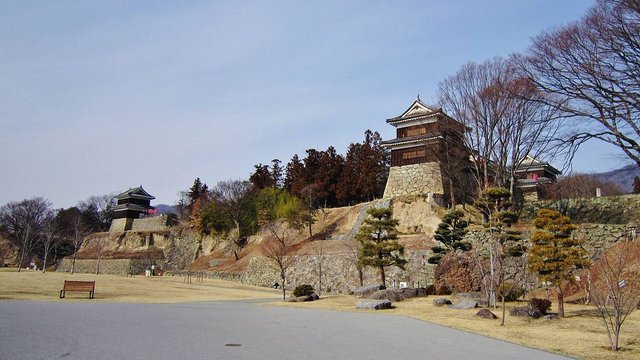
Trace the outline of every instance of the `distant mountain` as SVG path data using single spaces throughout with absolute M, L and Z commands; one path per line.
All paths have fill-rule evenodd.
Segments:
M 633 190 L 633 182 L 635 177 L 640 175 L 640 168 L 637 164 L 632 164 L 621 168 L 607 172 L 601 173 L 597 173 L 593 174 L 598 180 L 605 181 L 609 181 L 614 183 L 618 185 L 620 189 L 630 194 Z
M 176 214 L 175 206 L 163 204 L 158 204 L 153 206 L 157 209 L 159 209 L 160 213 L 165 214 L 171 213 Z

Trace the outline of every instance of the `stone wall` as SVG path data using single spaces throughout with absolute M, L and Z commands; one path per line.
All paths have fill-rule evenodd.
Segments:
M 145 269 L 154 262 L 159 268 L 172 271 L 180 271 L 189 267 L 195 259 L 199 247 L 198 238 L 191 230 L 180 227 L 165 228 L 161 230 L 135 230 L 92 234 L 85 240 L 79 252 L 76 262 L 76 272 L 83 273 L 94 273 L 96 265 L 95 254 L 98 246 L 103 246 L 100 273 L 125 275 L 130 273 L 137 274 L 143 274 Z M 57 271 L 71 271 L 71 256 L 64 259 Z
M 131 259 L 101 259 L 100 264 L 100 273 L 119 275 L 128 275 L 131 264 Z M 76 259 L 75 266 L 75 272 L 80 273 L 96 273 L 96 259 Z M 55 271 L 60 272 L 70 272 L 72 265 L 72 258 L 65 258 Z M 143 268 L 142 272 L 144 272 Z
M 588 223 L 621 224 L 621 225 L 632 224 L 639 225 L 640 217 L 640 194 L 631 194 L 633 195 L 612 196 L 593 198 L 586 198 L 568 199 L 553 201 L 541 201 L 525 203 L 522 210 L 520 220 L 524 222 L 529 222 L 532 220 L 539 209 L 546 208 L 558 211 L 567 216 L 575 223 Z
M 321 255 L 323 256 L 309 255 L 297 256 L 293 264 L 288 270 L 287 283 L 287 290 L 293 290 L 297 285 L 310 284 L 317 290 L 320 285 L 320 262 L 322 262 L 322 293 L 351 293 L 355 288 L 360 287 L 358 273 L 353 260 L 341 254 Z M 428 250 L 410 250 L 405 252 L 405 258 L 409 261 L 404 270 L 394 267 L 385 268 L 387 287 L 399 287 L 400 282 L 406 282 L 408 286 L 413 287 L 423 286 L 433 283 L 433 277 L 435 266 L 425 262 L 433 254 Z M 240 279 L 244 283 L 260 286 L 271 287 L 276 281 L 281 282 L 279 274 L 270 259 L 263 257 L 253 257 Z M 380 282 L 378 270 L 367 266 L 364 273 L 364 284 L 375 284 Z
M 592 259 L 596 259 L 609 247 L 618 242 L 624 241 L 635 240 L 637 236 L 636 231 L 634 226 L 610 224 L 579 224 L 573 234 L 573 236 L 584 241 L 584 247 L 591 256 Z
M 444 193 L 442 175 L 438 163 L 434 162 L 426 163 L 391 167 L 383 198 L 391 198 L 400 196 L 415 195 L 427 195 L 431 198 L 434 194 L 439 194 L 440 196 Z
M 133 219 L 125 218 L 120 218 L 116 219 L 113 219 L 110 227 L 109 232 L 122 232 L 127 230 L 131 228 L 133 221 Z
M 617 242 L 633 240 L 640 234 L 636 234 L 635 226 L 611 224 L 576 224 L 577 228 L 572 234 L 575 238 L 583 240 L 585 248 L 592 259 L 596 259 L 601 255 L 603 251 Z M 463 240 L 470 242 L 475 247 L 486 245 L 489 240 L 489 236 L 486 230 L 471 228 Z M 526 229 L 522 234 L 524 239 L 529 239 L 532 229 Z
M 159 216 L 135 219 L 131 218 L 125 218 L 113 219 L 109 232 L 121 232 L 131 230 L 137 230 L 154 231 L 165 230 L 170 224 L 170 216 L 163 214 Z
M 131 230 L 141 230 L 154 231 L 163 230 L 167 228 L 169 220 L 169 218 L 165 213 L 163 215 L 145 218 L 133 219 L 133 222 L 131 226 Z

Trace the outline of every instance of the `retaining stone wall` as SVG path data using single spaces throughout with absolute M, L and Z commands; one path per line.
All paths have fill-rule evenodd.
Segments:
M 622 241 L 627 241 L 635 239 L 640 233 L 634 234 L 634 226 L 611 224 L 576 224 L 576 230 L 571 235 L 584 241 L 584 247 L 587 251 L 592 259 L 597 259 L 602 253 L 606 249 L 616 243 Z M 478 229 L 470 229 L 465 236 L 464 241 L 468 241 L 475 247 L 481 246 L 485 244 L 489 241 L 489 235 L 486 231 Z M 530 230 L 523 232 L 523 238 L 528 239 L 531 235 Z
M 133 224 L 132 222 L 131 230 L 140 230 L 157 231 L 166 229 L 168 224 L 168 215 L 162 215 L 160 216 L 151 217 L 145 218 L 133 219 Z
M 318 291 L 320 283 L 319 268 L 319 262 L 322 261 L 322 293 L 336 292 L 341 293 L 350 293 L 356 288 L 360 286 L 358 274 L 353 261 L 340 254 L 332 254 L 323 256 L 309 255 L 298 256 L 288 271 L 287 280 L 287 290 L 293 290 L 297 285 L 310 284 Z M 424 286 L 432 283 L 435 266 L 425 262 L 432 255 L 431 251 L 425 250 L 405 251 L 405 258 L 409 261 L 404 271 L 395 267 L 385 268 L 387 287 L 398 287 L 400 282 L 406 282 L 409 287 Z M 241 282 L 259 286 L 271 287 L 276 282 L 281 282 L 279 273 L 273 266 L 270 259 L 263 257 L 254 257 L 242 275 Z M 378 270 L 367 266 L 364 273 L 364 284 L 376 284 L 380 282 Z
M 444 194 L 442 175 L 438 163 L 434 162 L 426 163 L 391 167 L 383 198 L 391 198 L 400 196 L 415 195 L 423 195 Z
M 102 259 L 100 263 L 100 273 L 119 275 L 127 275 L 129 271 L 131 259 Z M 75 268 L 75 272 L 80 273 L 95 273 L 96 269 L 96 259 L 76 259 Z M 65 258 L 56 271 L 59 272 L 71 272 L 72 258 Z
M 640 225 L 640 194 L 629 194 L 631 195 L 612 196 L 593 198 L 585 198 L 569 199 L 553 201 L 541 201 L 525 203 L 520 217 L 520 221 L 525 222 L 530 222 L 541 208 L 546 208 L 558 211 L 567 216 L 575 223 L 592 223 L 619 224 L 623 225 L 630 224 Z

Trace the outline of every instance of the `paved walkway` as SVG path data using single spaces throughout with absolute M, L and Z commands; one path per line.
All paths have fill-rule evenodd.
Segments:
M 173 359 L 271 359 L 275 360 L 298 359 L 491 359 L 563 359 L 560 356 L 404 317 L 370 313 L 355 313 L 300 309 L 272 306 L 249 302 L 222 302 L 179 304 L 127 304 L 123 303 L 0 301 L 0 359 L 150 359 L 154 360 Z

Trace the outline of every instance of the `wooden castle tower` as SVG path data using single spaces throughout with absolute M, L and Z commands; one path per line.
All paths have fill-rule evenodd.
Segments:
M 471 186 L 468 175 L 469 161 L 469 154 L 464 145 L 464 135 L 466 128 L 463 124 L 447 115 L 440 109 L 428 106 L 417 97 L 410 107 L 398 116 L 385 121 L 396 128 L 396 138 L 382 142 L 391 152 L 391 167 L 384 194 L 384 198 L 412 195 L 426 196 L 432 201 L 440 205 L 451 203 L 451 194 L 458 198 L 464 195 Z

